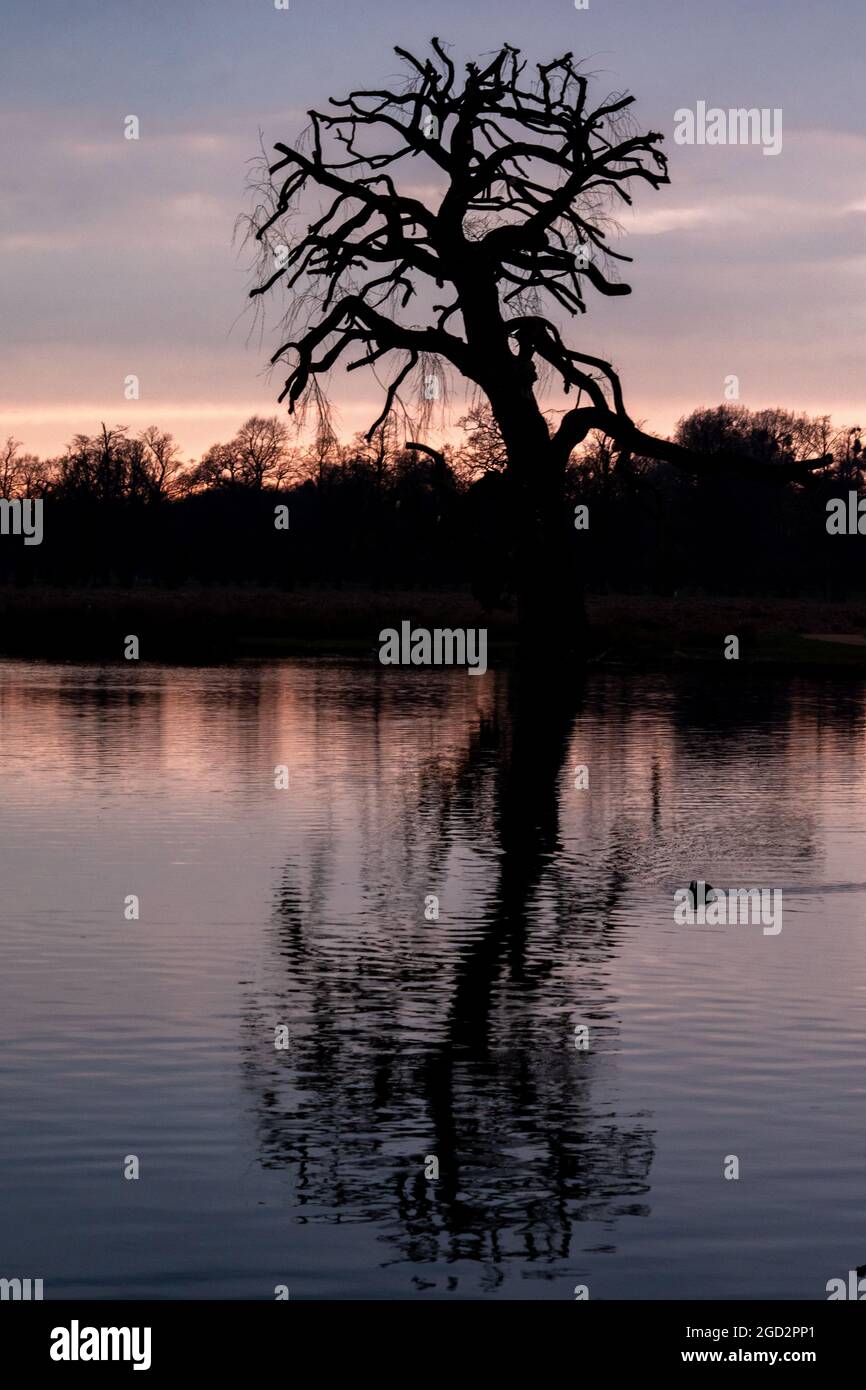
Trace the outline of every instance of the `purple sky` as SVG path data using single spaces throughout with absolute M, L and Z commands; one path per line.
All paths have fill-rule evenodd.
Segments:
M 433 5 L 415 0 L 291 0 L 288 12 L 275 10 L 273 0 L 40 0 L 4 0 L 0 84 L 0 243 L 0 435 L 13 434 L 38 453 L 58 452 L 74 432 L 112 423 L 169 427 L 190 456 L 231 433 L 247 414 L 273 412 L 281 378 L 263 372 L 275 339 L 255 333 L 248 303 L 249 257 L 231 244 L 235 218 L 250 206 L 244 180 L 262 129 L 266 145 L 298 138 L 307 107 L 398 76 L 394 43 L 421 50 L 434 32 L 450 44 L 459 63 L 509 42 L 543 62 L 570 48 L 597 76 L 593 92 L 632 91 L 639 124 L 666 133 L 672 185 L 657 192 L 638 186 L 635 212 L 622 215 L 633 295 L 616 301 L 590 297 L 588 314 L 570 331 L 573 343 L 618 365 L 631 414 L 663 432 L 692 407 L 722 401 L 726 375 L 739 376 L 742 402 L 752 407 L 780 404 L 866 425 L 866 86 L 862 63 L 866 26 L 864 0 L 592 0 L 584 12 L 570 0 L 441 0 Z M 703 100 L 711 106 L 782 108 L 784 144 L 777 158 L 754 146 L 680 146 L 673 143 L 674 112 Z M 344 434 L 370 423 L 381 401 L 373 378 L 356 373 L 331 384 Z M 124 400 L 124 378 L 139 376 L 141 400 Z M 123 139 L 124 117 L 139 117 L 140 140 Z

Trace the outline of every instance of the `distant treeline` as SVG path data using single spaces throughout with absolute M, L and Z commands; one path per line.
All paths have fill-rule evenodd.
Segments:
M 434 588 L 470 584 L 488 604 L 508 599 L 510 554 L 521 519 L 510 504 L 504 452 L 490 413 L 481 406 L 462 418 L 463 443 L 438 449 L 410 449 L 391 418 L 368 440 L 341 443 L 327 430 L 308 447 L 291 447 L 287 426 L 278 419 L 250 418 L 229 443 L 215 445 L 197 462 L 183 462 L 172 436 L 152 427 L 135 436 L 122 426 L 76 436 L 62 457 L 40 461 L 11 438 L 0 453 L 0 497 L 44 499 L 44 542 L 25 547 L 20 536 L 0 535 L 0 581 L 18 584 L 98 585 L 248 583 L 282 586 L 329 584 Z M 833 461 L 808 483 L 778 485 L 716 475 L 693 477 L 666 464 L 616 454 L 610 440 L 595 435 L 572 459 L 568 473 L 569 505 L 588 507 L 588 529 L 573 532 L 586 587 L 599 592 L 840 594 L 866 590 L 865 540 L 827 535 L 827 499 L 864 490 L 860 427 L 833 428 L 828 418 L 728 405 L 696 410 L 678 424 L 675 439 L 708 455 L 726 451 L 778 463 L 829 454 Z M 274 525 L 278 506 L 288 507 L 288 531 Z

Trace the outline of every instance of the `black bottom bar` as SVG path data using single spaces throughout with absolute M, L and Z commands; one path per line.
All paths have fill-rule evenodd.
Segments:
M 263 1303 L 174 1302 L 5 1302 L 0 1304 L 1 1372 L 49 1373 L 52 1379 L 97 1375 L 102 1371 L 158 1382 L 185 1372 L 226 1376 L 268 1373 L 306 1380 L 324 1370 L 345 1367 L 352 1375 L 401 1373 L 426 1382 L 440 1369 L 451 1378 L 476 1363 L 486 1376 L 499 1362 L 512 1377 L 523 1366 L 537 1378 L 559 1363 L 561 1375 L 571 1365 L 576 1376 L 589 1368 L 650 1374 L 709 1365 L 755 1367 L 771 1370 L 797 1365 L 826 1373 L 858 1365 L 863 1341 L 864 1314 L 835 1302 L 658 1303 L 654 1302 L 494 1303 L 462 1302 L 449 1308 L 408 1302 L 320 1303 L 299 1300 Z

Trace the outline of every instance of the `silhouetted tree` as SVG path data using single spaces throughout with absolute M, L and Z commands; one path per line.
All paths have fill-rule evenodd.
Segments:
M 190 481 L 191 488 L 240 487 L 259 490 L 266 486 L 281 487 L 287 482 L 290 473 L 291 453 L 288 442 L 289 432 L 284 422 L 275 417 L 266 418 L 252 415 L 241 427 L 231 441 L 211 446 L 194 469 Z
M 266 206 L 254 215 L 257 236 L 279 267 L 251 292 L 258 296 L 282 279 L 293 296 L 286 323 L 290 334 L 271 359 L 294 361 L 281 394 L 291 409 L 323 394 L 319 379 L 349 355 L 348 370 L 395 358 L 374 432 L 398 401 L 400 389 L 412 374 L 429 375 L 431 362 L 445 362 L 486 397 L 505 445 L 516 584 L 523 633 L 548 647 L 569 645 L 580 609 L 573 568 L 574 547 L 564 504 L 564 479 L 571 452 L 594 430 L 603 430 L 619 448 L 696 471 L 743 466 L 739 455 L 718 454 L 709 462 L 685 446 L 644 434 L 628 416 L 617 372 L 600 357 L 568 347 L 547 309 L 584 313 L 586 285 L 609 297 L 630 292 L 610 274 L 609 259 L 630 260 L 607 245 L 605 209 L 613 199 L 630 203 L 635 181 L 656 188 L 669 181 L 661 134 L 635 132 L 627 117 L 631 96 L 612 96 L 595 107 L 588 101 L 588 84 L 570 55 L 537 67 L 530 81 L 518 50 L 506 44 L 486 66 L 469 63 L 462 83 L 442 43 L 432 40 L 433 57 L 423 60 L 398 47 L 411 72 L 407 90 L 356 90 L 326 113 L 313 111 L 308 136 L 296 150 L 278 142 L 281 158 L 270 167 Z M 418 156 L 428 159 L 443 190 L 437 205 L 399 188 L 395 176 Z M 578 400 L 553 426 L 536 395 L 542 370 L 553 371 Z M 304 194 L 327 195 L 325 211 L 294 231 L 292 219 Z M 800 476 L 804 469 L 778 464 L 776 478 Z
M 507 465 L 507 453 L 502 434 L 489 403 L 482 401 L 473 405 L 467 413 L 458 420 L 458 426 L 464 431 L 465 439 L 458 452 L 459 465 L 464 476 L 474 479 L 491 472 L 501 473 Z
M 143 452 L 142 463 L 145 487 L 152 498 L 164 499 L 174 495 L 178 487 L 184 466 L 180 456 L 180 451 L 171 434 L 151 425 L 143 431 L 139 437 Z
M 48 486 L 51 473 L 51 465 L 32 454 L 22 452 L 22 443 L 9 436 L 0 448 L 0 497 L 7 499 L 15 497 L 41 497 Z

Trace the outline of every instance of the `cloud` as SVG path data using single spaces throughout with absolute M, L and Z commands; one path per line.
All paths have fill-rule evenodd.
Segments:
M 650 236 L 659 235 L 692 227 L 715 220 L 711 211 L 706 205 L 680 208 L 663 207 L 647 209 L 642 208 L 634 213 L 634 222 L 626 228 L 629 236 Z M 735 211 L 732 215 L 735 220 L 737 215 Z

